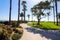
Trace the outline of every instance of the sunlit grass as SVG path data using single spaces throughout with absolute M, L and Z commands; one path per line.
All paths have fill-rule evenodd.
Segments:
M 60 30 L 60 26 L 58 26 L 52 22 L 41 22 L 40 25 L 37 25 L 37 22 L 33 22 L 27 25 L 37 28 L 49 30 Z

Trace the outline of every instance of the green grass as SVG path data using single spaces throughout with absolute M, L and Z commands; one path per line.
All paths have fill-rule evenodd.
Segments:
M 29 25 L 29 26 L 42 29 L 51 30 L 60 30 L 60 26 L 58 26 L 52 22 L 41 22 L 40 25 L 37 25 L 37 22 L 33 22 L 27 25 Z

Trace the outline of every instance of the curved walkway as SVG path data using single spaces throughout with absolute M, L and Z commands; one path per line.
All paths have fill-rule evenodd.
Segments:
M 60 40 L 60 30 L 54 30 L 56 31 L 52 30 L 45 30 L 34 28 L 31 27 L 24 23 L 20 25 L 22 26 L 24 30 L 22 38 L 19 40 Z

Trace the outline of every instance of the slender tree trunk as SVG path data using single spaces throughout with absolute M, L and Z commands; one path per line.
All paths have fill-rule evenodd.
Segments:
M 48 17 L 48 23 L 49 21 L 49 15 Z
M 60 23 L 60 18 L 59 20 L 59 25 Z
M 18 0 L 18 17 L 17 28 L 19 25 L 19 19 L 20 7 L 20 0 Z
M 38 21 L 37 25 L 40 25 L 40 20 L 38 16 Z
M 58 27 L 58 18 L 57 7 L 57 0 L 55 0 L 55 4 L 56 10 L 56 20 L 57 24 L 56 24 Z
M 38 19 L 38 25 L 40 25 L 40 19 Z
M 54 21 L 54 25 L 55 23 L 55 14 L 54 3 L 53 4 L 53 9 Z
M 22 22 L 23 21 L 23 17 L 21 17 Z
M 38 17 L 38 25 L 40 25 L 40 21 L 41 15 L 38 15 L 37 19 Z M 40 11 L 41 13 L 41 8 Z
M 29 22 L 29 18 L 28 16 L 28 20 Z
M 12 4 L 12 0 L 10 0 L 10 6 L 9 17 L 9 24 L 11 21 L 11 16 Z
M 24 22 L 25 20 L 25 7 L 24 9 Z
M 33 17 L 33 13 L 32 16 L 32 22 L 34 22 Z M 33 24 L 34 26 L 34 23 Z
M 32 23 L 33 21 L 33 13 L 32 15 Z

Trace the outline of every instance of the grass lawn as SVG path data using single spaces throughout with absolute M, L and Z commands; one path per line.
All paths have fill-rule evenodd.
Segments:
M 33 22 L 27 25 L 29 25 L 29 26 L 42 29 L 51 30 L 60 30 L 60 26 L 55 25 L 53 22 L 41 22 L 41 24 L 39 25 L 37 25 L 37 22 Z

